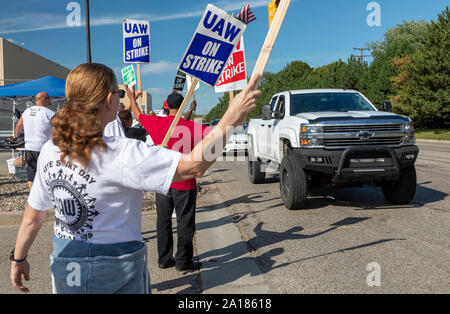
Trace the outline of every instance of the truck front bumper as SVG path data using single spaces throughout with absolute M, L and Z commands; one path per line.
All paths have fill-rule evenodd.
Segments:
M 332 182 L 369 182 L 387 180 L 395 180 L 399 178 L 401 169 L 413 165 L 417 157 L 419 150 L 416 145 L 410 145 L 397 148 L 382 146 L 353 147 L 343 150 L 307 149 L 297 149 L 292 152 L 297 156 L 303 169 L 323 173 L 332 177 Z

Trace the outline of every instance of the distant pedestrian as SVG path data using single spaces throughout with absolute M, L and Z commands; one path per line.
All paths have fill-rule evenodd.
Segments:
M 133 118 L 132 114 L 130 110 L 125 109 L 120 111 L 118 115 L 121 121 L 125 134 L 126 137 L 140 140 L 144 142 L 146 142 L 146 138 L 148 135 L 147 131 L 142 127 L 132 127 L 133 122 Z
M 119 117 L 118 113 L 122 110 L 129 109 L 130 105 L 126 106 L 122 103 L 120 103 L 118 112 L 115 119 L 106 125 L 104 131 L 104 136 L 118 136 L 125 137 L 125 130 L 121 120 Z M 125 97 L 126 92 L 123 90 L 119 90 L 118 92 L 119 94 L 120 99 L 121 98 Z M 140 96 L 139 94 L 138 97 Z
M 52 129 L 50 123 L 50 121 L 55 114 L 55 112 L 48 108 L 51 104 L 51 102 L 49 94 L 45 92 L 40 92 L 35 97 L 35 105 L 28 108 L 22 114 L 15 127 L 15 137 L 19 137 L 23 129 L 24 134 L 25 148 L 25 155 L 27 167 L 27 177 L 29 189 L 31 189 L 36 173 L 37 161 L 42 147 L 50 138 Z

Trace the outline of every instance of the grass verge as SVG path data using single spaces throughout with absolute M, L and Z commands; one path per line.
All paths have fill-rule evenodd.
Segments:
M 444 140 L 450 140 L 450 129 L 416 129 L 416 138 L 421 139 L 425 139 Z

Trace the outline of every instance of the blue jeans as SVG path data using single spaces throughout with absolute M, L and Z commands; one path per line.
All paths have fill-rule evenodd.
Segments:
M 147 264 L 147 246 L 142 242 L 136 241 L 111 244 L 96 244 L 73 240 L 60 239 L 54 236 L 53 238 L 54 250 L 50 257 L 50 267 L 52 272 L 53 292 L 60 294 L 110 294 L 114 293 L 127 294 L 137 294 L 150 293 L 150 283 Z

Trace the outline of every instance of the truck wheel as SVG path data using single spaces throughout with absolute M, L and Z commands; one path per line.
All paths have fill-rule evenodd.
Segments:
M 407 204 L 411 202 L 414 197 L 416 190 L 416 171 L 414 166 L 410 166 L 401 170 L 400 179 L 393 181 L 386 181 L 382 183 L 381 188 L 384 196 L 387 201 L 392 204 Z
M 280 189 L 283 202 L 286 208 L 290 210 L 301 209 L 304 205 L 306 199 L 307 191 L 307 182 L 305 173 L 303 168 L 299 167 L 298 163 L 296 159 L 293 155 L 287 155 L 283 157 L 280 168 Z
M 257 159 L 254 155 L 253 146 L 253 141 L 252 137 L 249 137 L 248 158 L 248 173 L 251 183 L 256 184 L 264 183 L 265 177 L 265 172 L 261 172 L 261 161 Z
M 265 179 L 265 172 L 261 172 L 261 163 L 259 160 L 253 161 L 250 160 L 250 157 L 248 160 L 248 172 L 250 181 L 254 184 L 257 184 L 264 183 Z

